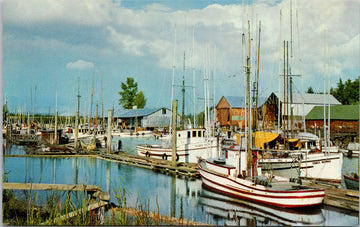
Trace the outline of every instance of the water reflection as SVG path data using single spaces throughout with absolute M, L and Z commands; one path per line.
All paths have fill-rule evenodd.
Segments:
M 294 225 L 324 225 L 325 219 L 319 206 L 308 209 L 282 209 L 270 206 L 266 206 L 226 196 L 209 190 L 203 187 L 199 201 L 200 204 L 204 205 L 206 213 L 212 216 L 216 225 Z
M 187 179 L 178 178 L 154 172 L 150 170 L 139 168 L 97 158 L 77 157 L 66 158 L 60 157 L 53 158 L 45 157 L 3 157 L 3 172 L 8 172 L 9 182 L 23 182 L 67 184 L 87 184 L 96 185 L 110 194 L 110 202 L 117 203 L 114 197 L 114 190 L 126 189 L 127 206 L 135 207 L 141 202 L 149 201 L 149 210 L 163 215 L 182 216 L 188 220 L 201 222 L 205 224 L 231 225 L 235 224 L 248 225 L 324 225 L 325 218 L 325 225 L 337 225 L 341 224 L 352 225 L 358 225 L 358 214 L 341 213 L 337 210 L 331 210 L 324 205 L 320 213 L 318 208 L 311 213 L 293 213 L 276 209 L 271 210 L 261 205 L 251 204 L 244 202 L 236 203 L 230 198 L 202 189 L 200 180 L 191 181 Z M 18 154 L 25 151 L 22 146 L 5 146 L 4 152 L 10 154 Z M 136 144 L 136 139 L 128 139 L 132 144 Z M 344 158 L 344 167 L 349 160 Z M 126 147 L 126 141 L 122 142 Z

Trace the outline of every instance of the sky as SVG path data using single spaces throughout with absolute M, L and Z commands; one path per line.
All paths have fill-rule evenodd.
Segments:
M 183 76 L 185 80 L 185 113 L 200 112 L 204 107 L 204 97 L 208 93 L 210 105 L 216 104 L 222 96 L 244 96 L 245 92 L 244 56 L 248 55 L 248 33 L 252 40 L 250 45 L 251 71 L 252 82 L 255 78 L 257 49 L 260 23 L 259 96 L 267 97 L 273 92 L 282 91 L 283 55 L 283 40 L 288 41 L 291 73 L 302 77 L 293 77 L 294 93 L 299 93 L 311 87 L 317 92 L 322 92 L 330 87 L 335 87 L 340 78 L 344 80 L 355 80 L 359 75 L 360 56 L 359 43 L 360 3 L 355 0 L 288 0 L 278 1 L 262 0 L 256 1 L 246 0 L 230 1 L 184 0 L 44 0 L 2 0 L 2 102 L 6 99 L 11 112 L 32 112 L 44 114 L 54 113 L 57 108 L 59 115 L 74 115 L 77 109 L 77 94 L 80 90 L 80 115 L 88 115 L 90 111 L 92 84 L 94 80 L 92 112 L 94 117 L 98 103 L 98 113 L 102 116 L 101 81 L 102 77 L 104 116 L 109 108 L 122 111 L 118 103 L 121 82 L 125 82 L 127 77 L 133 77 L 147 100 L 146 108 L 170 107 L 172 98 L 180 101 L 178 111 L 181 111 L 181 87 Z M 290 18 L 290 4 L 292 9 Z

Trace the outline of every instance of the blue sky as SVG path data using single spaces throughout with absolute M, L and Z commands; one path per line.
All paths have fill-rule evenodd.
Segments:
M 215 85 L 215 99 L 216 103 L 223 95 L 244 95 L 243 49 L 241 34 L 246 31 L 248 18 L 251 20 L 252 56 L 255 56 L 255 44 L 258 21 L 261 20 L 260 78 L 259 95 L 265 97 L 279 89 L 279 69 L 282 73 L 281 58 L 281 40 L 290 40 L 289 9 L 290 1 L 245 1 L 139 0 L 118 1 L 98 0 L 2 0 L 3 13 L 3 50 L 3 103 L 6 97 L 11 111 L 30 111 L 32 102 L 37 113 L 54 113 L 56 104 L 60 114 L 75 113 L 77 106 L 76 96 L 79 77 L 81 98 L 81 114 L 87 114 L 90 109 L 91 88 L 93 75 L 95 70 L 95 89 L 93 103 L 93 113 L 98 102 L 101 115 L 101 71 L 103 76 L 104 112 L 108 109 L 120 109 L 118 104 L 120 85 L 128 77 L 133 77 L 147 98 L 147 108 L 170 107 L 173 65 L 175 65 L 175 85 L 180 85 L 183 74 L 184 52 L 185 52 L 186 113 L 193 112 L 193 71 L 195 75 L 196 99 L 197 112 L 202 110 L 204 93 L 203 73 L 214 71 L 215 79 L 211 83 L 211 88 Z M 354 80 L 359 74 L 359 2 L 350 0 L 332 0 L 298 1 L 292 0 L 293 12 L 293 56 L 291 65 L 293 74 L 303 74 L 302 79 L 294 79 L 295 92 L 301 92 L 301 83 L 304 90 L 311 86 L 316 91 L 323 91 L 324 74 L 329 79 L 333 88 L 340 78 Z M 174 99 L 181 100 L 180 87 L 174 86 Z M 329 46 L 324 59 L 324 46 Z M 281 27 L 280 24 L 280 8 L 282 13 Z M 174 46 L 175 32 L 177 41 Z M 328 45 L 323 44 L 326 38 Z M 251 64 L 255 65 L 254 57 Z

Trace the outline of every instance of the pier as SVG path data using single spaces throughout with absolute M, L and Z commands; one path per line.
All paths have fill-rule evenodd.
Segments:
M 359 191 L 349 190 L 350 189 L 337 188 L 332 186 L 315 183 L 306 182 L 308 183 L 304 183 L 304 185 L 317 189 L 324 189 L 325 193 L 324 204 L 327 205 L 343 209 L 345 209 L 353 211 L 359 211 Z
M 179 176 L 187 177 L 191 179 L 200 178 L 197 169 L 196 164 L 186 163 L 177 163 L 177 166 L 172 166 L 172 161 L 158 159 L 148 158 L 136 155 L 131 155 L 123 153 L 115 154 L 110 154 L 102 152 L 98 155 L 105 159 L 113 160 L 124 164 L 150 169 L 157 172 Z

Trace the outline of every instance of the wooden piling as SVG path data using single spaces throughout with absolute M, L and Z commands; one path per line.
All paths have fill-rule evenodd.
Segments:
M 74 138 L 75 136 L 74 145 L 74 149 L 77 150 L 78 146 L 78 125 L 79 113 L 77 110 L 75 120 L 75 125 Z
M 112 121 L 112 111 L 110 110 L 108 110 L 108 119 L 107 134 L 107 153 L 110 153 L 111 151 L 111 137 Z
M 57 142 L 57 125 L 58 111 L 56 111 L 55 114 L 55 128 L 54 137 L 55 137 L 53 141 L 54 146 L 56 143 L 57 145 L 58 140 Z
M 177 139 L 176 135 L 177 119 L 177 100 L 173 100 L 172 105 L 172 166 L 175 167 L 176 167 L 176 157 Z
M 28 111 L 27 118 L 27 127 L 28 125 L 27 130 L 27 134 L 30 134 L 30 114 Z

